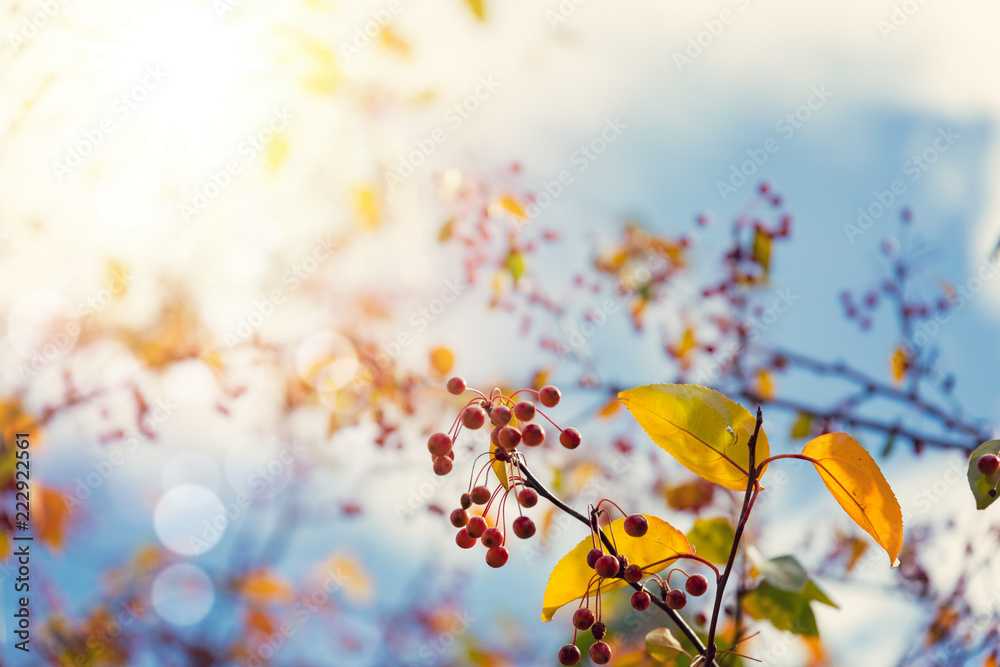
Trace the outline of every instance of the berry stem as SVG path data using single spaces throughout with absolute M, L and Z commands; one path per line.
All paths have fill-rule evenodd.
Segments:
M 760 489 L 757 479 L 760 469 L 755 464 L 756 444 L 763 422 L 762 409 L 758 407 L 754 432 L 748 442 L 749 454 L 748 469 L 751 471 L 747 479 L 747 486 L 739 522 L 736 528 L 735 535 L 726 567 L 717 585 L 716 597 L 707 640 L 707 648 L 703 653 L 706 662 L 713 662 L 717 654 L 717 649 L 715 643 L 715 637 L 723 599 L 727 582 L 732 572 L 734 563 L 739 549 L 739 544 L 755 499 Z
M 591 521 L 585 516 L 565 503 L 549 491 L 534 475 L 523 460 L 520 465 L 521 474 L 525 478 L 527 487 L 534 489 L 540 496 L 546 499 L 558 508 L 587 526 L 591 527 Z M 707 649 L 697 634 L 678 613 L 657 597 L 651 595 L 651 602 L 666 614 L 689 640 L 700 655 L 706 654 Z M 617 555 L 606 535 L 601 531 L 601 538 L 609 552 Z M 634 590 L 642 590 L 640 583 L 630 584 Z M 714 658 L 706 661 L 714 667 L 719 667 Z M 758 418 L 758 430 L 762 419 Z

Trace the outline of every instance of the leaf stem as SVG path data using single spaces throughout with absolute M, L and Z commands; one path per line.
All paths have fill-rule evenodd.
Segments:
M 732 572 L 734 564 L 739 548 L 740 541 L 756 496 L 759 491 L 759 486 L 757 482 L 759 469 L 755 466 L 756 445 L 763 421 L 762 410 L 758 407 L 754 432 L 748 442 L 749 454 L 749 460 L 748 467 L 751 472 L 747 479 L 747 486 L 739 522 L 737 526 L 727 565 L 717 586 L 716 597 L 707 640 L 707 647 L 703 654 L 706 662 L 713 662 L 717 654 L 715 639 L 720 612 L 727 582 Z

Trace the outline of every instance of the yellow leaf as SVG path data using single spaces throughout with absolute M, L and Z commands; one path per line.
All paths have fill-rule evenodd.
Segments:
M 276 135 L 267 146 L 267 160 L 272 170 L 276 170 L 280 165 L 287 153 L 288 149 L 288 142 L 282 135 Z
M 412 49 L 409 43 L 388 26 L 385 26 L 379 33 L 379 43 L 385 49 L 395 53 L 401 57 L 406 58 L 411 55 Z
M 755 420 L 746 409 L 714 390 L 694 385 L 660 384 L 640 387 L 620 393 L 619 398 L 653 441 L 693 472 L 710 481 L 733 490 L 745 490 L 748 473 L 749 461 L 748 443 L 754 431 Z M 761 430 L 756 445 L 756 461 L 760 462 L 769 457 L 769 446 L 766 434 Z
M 803 454 L 815 460 L 814 464 L 824 483 L 837 501 L 854 521 L 874 538 L 876 542 L 887 551 L 892 568 L 899 564 L 897 558 L 903 542 L 903 523 L 900 505 L 877 465 L 868 452 L 844 432 L 820 436 L 809 442 L 803 450 Z
M 648 531 L 643 537 L 635 538 L 626 534 L 623 528 L 625 516 L 615 521 L 604 531 L 612 533 L 619 553 L 627 557 L 630 563 L 643 567 L 677 555 L 691 553 L 690 546 L 681 532 L 660 518 L 649 515 L 643 515 L 648 521 Z M 581 599 L 587 594 L 588 585 L 595 572 L 587 565 L 586 558 L 593 545 L 591 537 L 587 537 L 559 561 L 551 574 L 544 594 L 542 620 L 551 621 L 556 610 L 574 600 Z M 602 580 L 601 593 L 629 585 L 622 579 Z M 674 561 L 656 564 L 645 573 L 654 573 L 671 566 Z M 596 592 L 596 583 L 591 592 Z
M 793 425 L 791 435 L 792 439 L 808 438 L 811 428 L 812 422 L 812 416 L 807 413 L 800 413 Z
M 524 274 L 525 268 L 525 264 L 523 256 L 519 253 L 512 249 L 508 255 L 505 264 L 515 282 Z
M 510 462 L 502 462 L 498 460 L 493 461 L 492 468 L 498 479 L 503 486 L 505 490 L 509 490 L 508 473 L 508 469 L 512 470 Z M 490 449 L 491 455 L 496 451 L 497 447 L 493 442 L 491 437 Z M 517 419 L 512 418 L 509 424 L 513 427 L 517 429 Z
M 518 200 L 511 195 L 504 195 L 499 198 L 499 202 L 502 208 L 512 215 L 517 220 L 525 220 L 527 217 L 525 212 Z
M 371 602 L 373 594 L 373 586 L 365 567 L 363 563 L 353 556 L 346 553 L 340 553 L 332 557 L 328 562 L 327 572 L 335 572 L 337 580 L 343 584 L 342 592 L 348 601 L 356 605 L 365 605 Z
M 8 534 L 5 532 L 0 532 L 0 560 L 6 559 L 10 552 L 10 540 Z
M 382 217 L 381 205 L 375 188 L 371 185 L 364 185 L 354 188 L 352 193 L 356 216 L 359 224 L 362 228 L 371 229 L 379 227 L 381 223 Z
M 466 0 L 469 7 L 477 17 L 480 21 L 485 21 L 485 0 Z
M 765 276 L 769 272 L 771 252 L 771 236 L 762 229 L 756 228 L 753 244 L 753 258 L 764 270 Z
M 618 400 L 612 398 L 597 412 L 597 416 L 603 418 L 609 418 L 617 413 L 621 406 Z
M 310 40 L 308 46 L 313 67 L 305 82 L 305 88 L 310 91 L 321 93 L 331 93 L 341 83 L 341 73 L 332 52 L 321 43 Z
M 891 358 L 891 370 L 893 379 L 896 383 L 900 383 L 904 379 L 908 366 L 908 357 L 902 346 L 896 348 Z
M 128 273 L 122 264 L 114 260 L 109 260 L 107 267 L 107 279 L 112 288 L 113 295 L 117 298 L 123 297 L 127 292 L 129 281 Z
M 293 589 L 286 582 L 274 575 L 265 571 L 259 571 L 248 575 L 238 582 L 238 589 L 252 604 L 267 604 L 273 602 L 289 602 L 293 597 Z
M 759 369 L 757 372 L 755 391 L 756 394 L 765 400 L 773 400 L 775 393 L 774 383 L 770 373 L 765 369 Z
M 432 367 L 441 375 L 445 375 L 452 369 L 454 360 L 452 352 L 446 347 L 437 347 L 430 351 L 430 359 Z

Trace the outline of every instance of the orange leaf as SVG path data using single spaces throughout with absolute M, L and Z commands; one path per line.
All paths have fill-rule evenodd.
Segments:
M 274 575 L 265 571 L 260 571 L 247 575 L 237 586 L 238 590 L 244 595 L 251 604 L 265 605 L 274 602 L 290 602 L 294 595 L 292 587 L 281 579 Z
M 430 351 L 430 359 L 432 367 L 441 375 L 445 375 L 452 369 L 454 361 L 453 353 L 446 347 L 437 347 Z
M 891 365 L 891 371 L 894 382 L 901 383 L 904 378 L 908 368 L 908 356 L 902 346 L 896 348 L 892 355 L 890 363 Z
M 265 612 L 255 609 L 250 609 L 247 614 L 245 622 L 248 633 L 252 635 L 257 634 L 263 638 L 267 638 L 276 633 L 273 622 L 270 616 Z
M 616 414 L 619 410 L 621 406 L 620 402 L 614 396 L 597 412 L 597 416 L 603 418 L 608 418 Z
M 499 198 L 499 203 L 502 208 L 513 216 L 517 220 L 523 220 L 527 218 L 524 209 L 517 199 L 511 195 L 504 195 Z
M 55 551 L 60 550 L 64 542 L 66 528 L 68 523 L 70 512 L 69 506 L 60 492 L 44 487 L 36 483 L 32 487 L 33 501 L 32 506 L 35 532 L 37 537 Z

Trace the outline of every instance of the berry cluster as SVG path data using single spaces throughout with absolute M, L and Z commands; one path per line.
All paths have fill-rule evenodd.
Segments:
M 601 610 L 600 597 L 602 585 L 610 580 L 621 579 L 630 584 L 638 584 L 647 576 L 645 571 L 661 563 L 652 563 L 644 567 L 637 564 L 631 564 L 625 556 L 605 552 L 605 535 L 597 529 L 597 520 L 600 515 L 609 513 L 600 507 L 606 503 L 620 510 L 616 504 L 608 500 L 601 500 L 595 508 L 591 507 L 593 548 L 587 554 L 587 565 L 596 572 L 588 583 L 587 592 L 571 619 L 575 629 L 574 643 L 565 645 L 557 652 L 560 665 L 576 665 L 582 656 L 575 644 L 578 632 L 590 630 L 597 641 L 591 646 L 589 654 L 592 661 L 600 666 L 611 661 L 612 653 L 610 646 L 604 641 L 607 631 L 606 625 L 601 622 Z M 652 599 L 645 587 L 655 582 L 659 587 L 660 598 L 670 609 L 679 610 L 687 605 L 687 595 L 700 596 L 707 592 L 708 582 L 704 575 L 697 574 L 689 576 L 678 568 L 670 570 L 665 580 L 653 573 L 630 598 L 633 609 L 644 611 L 650 607 Z M 642 537 L 648 532 L 648 521 L 643 515 L 635 514 L 626 516 L 623 526 L 625 533 L 632 537 Z M 676 571 L 682 572 L 687 578 L 684 591 L 671 588 L 669 584 L 670 575 Z M 595 609 L 591 610 L 589 605 L 592 587 L 594 591 Z M 611 546 L 615 544 L 613 531 L 609 539 Z
M 455 539 L 458 546 L 465 549 L 473 548 L 478 541 L 487 548 L 486 563 L 496 569 L 506 564 L 509 554 L 506 545 L 506 504 L 511 492 L 516 496 L 518 515 L 511 523 L 512 532 L 520 539 L 529 539 L 537 532 L 534 522 L 522 513 L 522 508 L 530 508 L 538 503 L 538 493 L 526 485 L 519 468 L 523 456 L 517 446 L 538 447 L 546 441 L 545 429 L 533 420 L 540 415 L 560 431 L 559 441 L 566 449 L 574 449 L 581 444 L 581 433 L 575 428 L 560 428 L 530 401 L 517 399 L 518 394 L 534 395 L 542 406 L 549 408 L 556 406 L 562 397 L 559 388 L 549 385 L 538 390 L 522 389 L 507 397 L 497 388 L 488 396 L 477 390 L 470 390 L 463 378 L 453 377 L 447 381 L 447 390 L 455 396 L 470 391 L 477 395 L 462 408 L 448 433 L 433 433 L 428 440 L 428 448 L 433 458 L 433 469 L 437 475 L 446 475 L 452 470 L 454 457 L 453 445 L 462 429 L 479 430 L 489 422 L 491 429 L 491 450 L 481 455 L 489 458 L 477 471 L 474 464 L 468 491 L 460 497 L 460 507 L 450 514 L 451 524 L 459 529 Z M 488 485 L 489 471 L 496 470 L 496 464 L 501 465 L 507 482 L 500 480 L 492 491 Z M 489 526 L 486 518 L 494 504 L 498 504 L 497 515 L 499 519 L 496 526 Z M 469 509 L 474 505 L 484 506 L 481 513 L 470 517 Z

